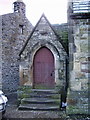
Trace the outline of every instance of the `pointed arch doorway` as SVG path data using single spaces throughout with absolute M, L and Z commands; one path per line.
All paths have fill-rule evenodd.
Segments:
M 36 53 L 34 57 L 34 62 L 33 77 L 33 87 L 36 88 L 36 86 L 40 86 L 48 88 L 54 88 L 55 84 L 55 76 L 54 72 L 55 68 L 54 61 L 54 57 L 52 53 L 48 48 L 44 47 L 43 47 L 39 49 Z

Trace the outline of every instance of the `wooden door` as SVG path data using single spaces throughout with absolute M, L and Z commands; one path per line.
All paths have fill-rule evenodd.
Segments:
M 50 50 L 48 48 L 44 47 L 40 49 L 36 52 L 34 59 L 34 69 L 33 73 L 34 77 L 33 75 L 34 79 L 33 83 L 35 85 L 33 86 L 40 85 L 48 87 L 54 87 L 55 83 L 55 79 L 54 70 L 55 69 L 54 66 L 54 57 Z

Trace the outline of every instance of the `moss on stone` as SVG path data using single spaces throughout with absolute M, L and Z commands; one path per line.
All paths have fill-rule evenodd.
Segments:
M 19 86 L 18 93 L 18 100 L 20 100 L 24 98 L 27 98 L 31 95 L 29 95 L 31 91 L 31 87 L 29 86 L 21 86 L 20 88 Z
M 88 114 L 88 110 L 82 109 L 81 107 L 77 106 L 68 106 L 66 109 L 66 114 Z

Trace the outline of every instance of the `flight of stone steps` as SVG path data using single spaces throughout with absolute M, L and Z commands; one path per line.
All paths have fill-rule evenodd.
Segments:
M 32 89 L 30 93 L 30 96 L 28 98 L 24 98 L 21 100 L 21 104 L 20 104 L 18 109 L 21 110 L 35 110 L 33 111 L 37 110 L 40 111 L 38 110 L 43 111 L 48 111 L 52 110 L 50 111 L 60 110 L 60 94 L 55 90 L 49 89 L 51 90 L 47 89 L 49 90 L 37 89 Z

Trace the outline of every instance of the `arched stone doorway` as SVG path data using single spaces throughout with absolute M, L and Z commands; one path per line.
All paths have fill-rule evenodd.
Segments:
M 48 48 L 44 47 L 43 47 L 39 49 L 36 53 L 34 57 L 33 66 L 33 87 L 35 88 L 37 86 L 42 86 L 52 88 L 55 86 L 55 73 L 54 75 L 55 69 L 55 64 L 54 57 L 52 53 Z

